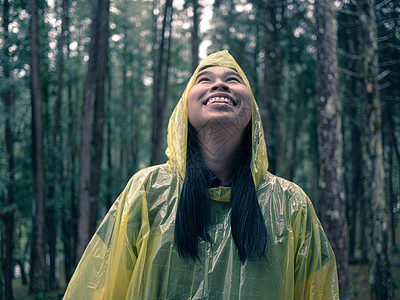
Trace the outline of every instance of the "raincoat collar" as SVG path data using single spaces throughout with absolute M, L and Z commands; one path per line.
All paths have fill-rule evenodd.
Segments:
M 199 72 L 207 66 L 219 66 L 231 68 L 237 71 L 242 78 L 251 93 L 252 103 L 252 153 L 251 170 L 255 186 L 257 188 L 263 175 L 267 172 L 268 166 L 267 152 L 261 118 L 258 106 L 251 91 L 251 88 L 247 78 L 243 71 L 226 49 L 210 55 L 200 63 L 189 81 L 181 98 L 175 108 L 170 118 L 168 128 L 167 142 L 168 146 L 166 150 L 166 154 L 168 158 L 168 162 L 171 166 L 175 165 L 180 175 L 184 180 L 186 168 L 186 159 L 188 124 L 188 120 L 187 99 L 189 92 L 192 87 Z

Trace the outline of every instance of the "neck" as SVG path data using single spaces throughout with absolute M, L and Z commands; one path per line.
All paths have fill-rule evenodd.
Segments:
M 198 134 L 198 136 L 201 154 L 206 165 L 213 173 L 216 176 L 225 184 L 229 182 L 232 178 L 232 159 L 236 150 L 242 142 L 242 134 L 233 130 L 228 133 L 226 129 L 222 130 L 216 130 L 215 126 L 206 130 L 201 130 Z M 212 137 L 210 137 L 210 133 L 212 133 Z

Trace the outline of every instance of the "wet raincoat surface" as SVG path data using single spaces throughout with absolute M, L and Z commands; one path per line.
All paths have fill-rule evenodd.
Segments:
M 235 69 L 242 77 L 251 92 L 250 86 L 243 72 L 227 51 L 221 51 L 208 56 L 197 69 L 188 84 L 169 121 L 168 134 L 167 163 L 147 168 L 138 172 L 133 176 L 104 219 L 85 251 L 67 289 L 64 299 L 269 299 L 339 299 L 335 257 L 310 201 L 304 192 L 296 185 L 269 173 L 266 148 L 259 109 L 252 96 L 252 158 L 251 169 L 258 197 L 268 234 L 267 251 L 260 261 L 241 263 L 231 234 L 230 219 L 230 187 L 222 186 L 208 189 L 211 201 L 211 215 L 208 231 L 213 243 L 199 241 L 199 261 L 186 261 L 181 259 L 174 243 L 174 225 L 177 206 L 186 168 L 186 153 L 188 125 L 187 96 L 199 71 L 206 66 L 223 66 Z

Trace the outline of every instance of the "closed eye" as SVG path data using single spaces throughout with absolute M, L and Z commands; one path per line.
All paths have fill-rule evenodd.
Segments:
M 236 77 L 230 77 L 226 79 L 227 82 L 231 81 L 240 82 L 242 81 L 238 78 Z
M 209 81 L 211 80 L 207 77 L 200 77 L 199 79 L 198 77 L 197 83 L 208 81 Z

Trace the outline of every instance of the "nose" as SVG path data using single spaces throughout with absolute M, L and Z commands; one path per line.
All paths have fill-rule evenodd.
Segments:
M 211 86 L 211 90 L 214 91 L 220 90 L 225 91 L 230 91 L 230 87 L 222 81 L 217 81 Z

